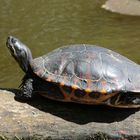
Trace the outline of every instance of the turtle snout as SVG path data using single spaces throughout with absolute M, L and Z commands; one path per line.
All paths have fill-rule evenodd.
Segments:
M 14 37 L 10 36 L 7 38 L 7 40 L 6 44 L 9 45 L 16 43 L 16 39 Z
M 10 35 L 7 39 L 6 44 L 7 47 L 9 48 L 11 46 L 11 42 L 12 38 Z
M 7 40 L 11 40 L 13 37 L 12 36 L 8 36 L 7 39 Z
M 15 50 L 14 45 L 15 47 L 16 39 L 14 37 L 10 36 L 7 38 L 6 45 L 7 47 L 10 51 L 12 55 L 15 55 Z

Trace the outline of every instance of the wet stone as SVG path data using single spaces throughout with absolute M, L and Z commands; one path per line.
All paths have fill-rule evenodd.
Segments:
M 63 139 L 72 140 L 92 140 L 96 139 L 103 140 L 101 139 L 112 140 L 125 140 L 123 139 L 132 140 L 139 140 L 140 136 L 140 110 L 136 109 L 123 109 L 117 108 L 119 109 L 103 106 L 93 106 L 85 105 L 70 103 L 65 103 L 49 100 L 45 98 L 37 98 L 29 101 L 25 103 L 18 101 L 14 98 L 16 93 L 2 90 L 0 92 L 0 139 L 39 139 L 43 140 L 50 139 L 55 140 L 60 139 L 65 140 Z M 77 98 L 71 100 L 81 103 Z

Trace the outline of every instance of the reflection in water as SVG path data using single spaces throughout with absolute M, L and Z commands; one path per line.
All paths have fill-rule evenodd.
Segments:
M 100 8 L 105 1 L 106 0 L 87 0 L 85 3 L 85 0 L 77 0 L 79 1 L 71 0 L 72 1 L 64 0 L 55 0 L 47 1 L 43 0 L 37 1 L 28 1 L 8 0 L 6 1 L 1 1 L 0 8 L 0 41 L 1 39 L 0 50 L 1 57 L 0 62 L 0 87 L 17 87 L 19 84 L 23 74 L 18 65 L 9 54 L 8 50 L 5 46 L 5 41 L 8 35 L 12 35 L 17 37 L 23 41 L 32 50 L 33 56 L 37 57 L 63 45 L 70 44 L 76 44 L 80 43 L 91 44 L 95 44 L 109 48 L 122 54 L 137 62 L 140 62 L 139 52 L 140 40 L 139 42 L 140 31 L 140 27 L 139 25 L 140 21 L 140 17 L 134 17 L 121 15 L 108 12 Z

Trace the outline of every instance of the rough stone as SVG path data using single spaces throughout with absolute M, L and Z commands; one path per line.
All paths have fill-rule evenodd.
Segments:
M 15 98 L 15 94 L 19 91 L 17 90 L 13 90 L 9 91 L 5 90 L 0 90 L 0 139 L 4 140 L 5 139 L 40 139 L 45 140 L 49 139 L 53 139 L 80 140 L 100 140 L 117 139 L 121 140 L 126 139 L 124 140 L 131 139 L 140 139 L 140 113 L 139 109 L 120 109 L 103 106 L 82 105 L 71 103 L 64 103 L 50 100 L 39 96 L 28 102 L 23 102 L 19 101 Z
M 105 8 L 105 9 L 110 11 L 119 13 L 124 14 L 131 15 L 135 15 L 139 16 L 140 14 L 140 1 L 138 0 L 107 0 L 105 4 L 101 6 L 103 7 L 101 8 Z

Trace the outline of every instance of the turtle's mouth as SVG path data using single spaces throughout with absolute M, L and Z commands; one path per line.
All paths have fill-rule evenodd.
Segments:
M 28 47 L 25 46 L 27 45 L 24 45 L 21 41 L 14 37 L 10 36 L 7 38 L 6 45 L 8 49 L 9 49 L 11 54 L 18 63 L 20 67 L 21 67 L 24 72 L 27 72 L 29 65 L 29 64 L 32 59 L 32 55 Z

